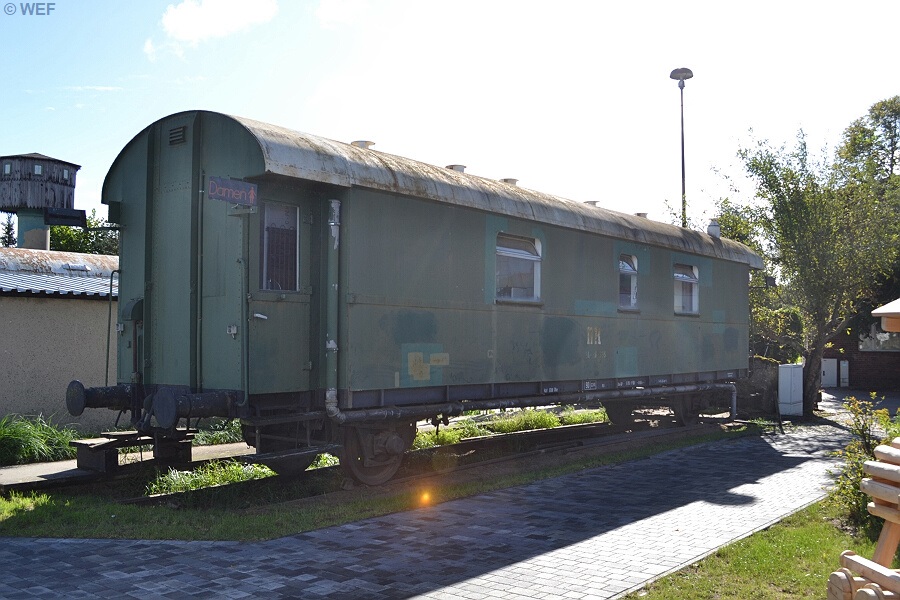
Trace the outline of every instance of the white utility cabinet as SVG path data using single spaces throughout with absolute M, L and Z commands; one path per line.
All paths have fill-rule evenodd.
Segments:
M 779 365 L 778 370 L 778 393 L 779 411 L 782 416 L 803 416 L 803 365 L 795 364 Z

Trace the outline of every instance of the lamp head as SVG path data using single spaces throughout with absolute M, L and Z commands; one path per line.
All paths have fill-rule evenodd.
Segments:
M 670 78 L 682 82 L 693 77 L 693 74 L 691 70 L 687 68 L 680 68 L 673 70 L 670 74 Z

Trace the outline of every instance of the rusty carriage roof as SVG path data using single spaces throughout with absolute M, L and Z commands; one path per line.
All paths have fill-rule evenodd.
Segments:
M 366 148 L 356 146 L 241 117 L 197 111 L 234 121 L 244 127 L 258 142 L 265 165 L 261 177 L 270 175 L 309 180 L 347 187 L 356 186 L 407 195 L 602 235 L 746 264 L 755 269 L 763 269 L 762 259 L 746 246 L 734 241 L 628 214 L 618 212 L 485 178 Z
M 743 244 L 703 233 L 558 197 L 509 184 L 405 158 L 239 117 L 231 117 L 246 128 L 258 141 L 264 157 L 266 173 L 329 183 L 346 187 L 355 186 L 370 188 L 433 200 L 604 235 L 747 264 L 754 269 L 763 269 L 762 259 Z

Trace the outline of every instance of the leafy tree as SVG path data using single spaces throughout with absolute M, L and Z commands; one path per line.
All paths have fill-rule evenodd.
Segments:
M 105 219 L 97 217 L 96 210 L 92 209 L 91 213 L 87 218 L 87 230 L 79 227 L 55 226 L 50 226 L 50 250 L 55 250 L 84 253 L 113 255 L 118 253 L 118 231 L 106 229 L 109 225 Z
M 6 213 L 6 217 L 5 221 L 2 225 L 2 230 L 0 230 L 0 246 L 7 247 L 15 247 L 17 244 L 17 240 L 15 232 L 15 227 L 13 221 L 12 213 Z
M 866 116 L 855 121 L 845 130 L 842 143 L 837 152 L 837 165 L 841 177 L 850 185 L 861 185 L 868 181 L 873 183 L 873 192 L 879 195 L 882 201 L 893 207 L 895 220 L 900 220 L 900 95 L 873 104 Z M 853 323 L 854 329 L 867 330 L 875 320 L 870 316 L 871 310 L 900 297 L 900 256 L 886 276 L 878 278 L 876 292 L 872 298 L 864 300 L 859 313 Z
M 761 230 L 762 213 L 753 207 L 736 204 L 728 199 L 722 199 L 717 204 L 716 219 L 720 226 L 722 236 L 745 244 L 762 257 L 765 265 L 762 271 L 751 271 L 750 290 L 750 321 L 749 332 L 751 353 L 776 360 L 781 363 L 794 363 L 801 355 L 803 350 L 802 335 L 803 326 L 799 311 L 792 307 L 786 307 L 781 297 L 780 290 L 770 285 L 769 280 L 773 269 L 763 244 L 764 237 Z
M 837 150 L 837 171 L 846 179 L 856 179 L 860 180 L 873 179 L 879 182 L 887 182 L 900 171 L 900 95 L 875 103 L 869 110 L 867 115 L 856 120 L 845 130 L 841 147 Z
M 862 299 L 872 297 L 879 278 L 889 273 L 897 255 L 897 223 L 894 206 L 885 199 L 885 171 L 876 165 L 891 164 L 887 157 L 857 161 L 855 169 L 840 153 L 835 163 L 825 165 L 813 163 L 808 154 L 805 138 L 801 131 L 794 150 L 774 149 L 763 141 L 753 150 L 743 149 L 739 153 L 747 172 L 756 184 L 756 197 L 763 202 L 754 212 L 762 238 L 760 247 L 783 283 L 778 293 L 784 307 L 794 307 L 802 322 L 802 354 L 807 361 L 804 376 L 804 413 L 812 414 L 821 381 L 821 362 L 826 345 L 848 326 Z M 870 136 L 862 135 L 858 121 L 847 130 L 856 145 L 848 156 L 864 156 L 863 148 L 883 147 Z

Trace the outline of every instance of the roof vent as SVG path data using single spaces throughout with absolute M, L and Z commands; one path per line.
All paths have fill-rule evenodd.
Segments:
M 499 180 L 501 181 L 500 182 L 511 185 L 515 186 L 516 185 L 518 180 L 514 178 L 503 178 Z
M 463 173 L 465 170 L 465 165 L 455 164 L 450 164 L 452 165 L 447 165 L 446 168 L 457 172 Z
M 66 263 L 62 266 L 66 269 L 72 271 L 77 271 L 86 272 L 91 271 L 91 268 L 85 264 Z
M 368 149 L 376 143 L 372 141 L 362 140 L 351 141 L 351 145 L 360 148 L 364 149 Z
M 648 217 L 648 213 L 644 212 L 639 212 L 635 213 L 635 216 L 643 218 L 647 218 Z
M 721 237 L 721 227 L 716 219 L 712 219 L 709 224 L 707 229 L 707 233 L 711 236 L 717 238 Z
M 186 134 L 187 126 L 179 126 L 181 127 L 176 127 L 169 130 L 169 145 L 175 145 L 183 143 L 186 141 Z

